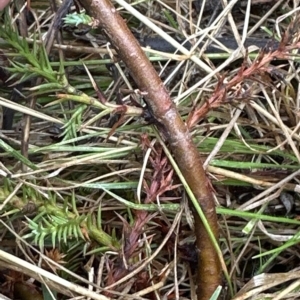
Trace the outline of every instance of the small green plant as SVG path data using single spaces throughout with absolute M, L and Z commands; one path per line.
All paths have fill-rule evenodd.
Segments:
M 65 25 L 74 25 L 72 26 L 87 25 L 92 27 L 97 27 L 98 22 L 93 18 L 84 13 L 73 13 L 71 14 L 67 14 L 63 19 L 65 23 Z

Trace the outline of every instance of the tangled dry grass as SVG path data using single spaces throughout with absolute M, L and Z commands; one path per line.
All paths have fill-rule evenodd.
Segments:
M 54 16 L 46 3 L 32 1 L 26 40 L 21 38 L 16 26 L 23 16 L 17 14 L 13 4 L 2 19 L 1 46 L 1 67 L 10 81 L 2 83 L 0 103 L 3 114 L 8 107 L 16 109 L 13 128 L 0 131 L 0 173 L 1 177 L 0 202 L 1 243 L 0 247 L 1 293 L 12 299 L 26 299 L 51 297 L 57 299 L 196 299 L 195 273 L 197 255 L 192 216 L 187 203 L 187 188 L 181 184 L 180 174 L 164 142 L 160 138 L 148 117 L 144 118 L 143 100 L 127 70 L 111 48 L 102 32 L 84 27 L 65 26 L 47 56 L 40 44 Z M 201 39 L 208 42 L 218 35 L 233 35 L 242 42 L 246 37 L 268 38 L 281 41 L 277 49 L 240 48 L 216 54 L 195 48 L 187 54 L 160 53 L 152 49 L 145 49 L 170 92 L 183 119 L 188 123 L 195 142 L 203 158 L 209 181 L 198 184 L 209 184 L 214 194 L 221 229 L 220 246 L 228 275 L 212 299 L 299 299 L 299 293 L 299 144 L 299 71 L 297 52 L 299 45 L 299 30 L 298 1 L 269 1 L 265 4 L 259 3 L 248 9 L 246 0 L 241 7 L 233 7 L 234 0 L 214 15 L 188 1 L 170 1 L 133 2 L 133 8 L 141 12 L 150 23 L 146 27 L 132 12 L 128 14 L 116 0 L 120 12 L 137 36 L 152 35 L 156 25 L 171 37 L 180 35 L 194 43 Z M 16 102 L 11 102 L 12 84 L 19 90 Z M 30 127 L 26 127 L 23 114 L 32 116 Z M 28 146 L 23 136 L 30 133 Z M 18 10 L 25 10 L 17 1 Z

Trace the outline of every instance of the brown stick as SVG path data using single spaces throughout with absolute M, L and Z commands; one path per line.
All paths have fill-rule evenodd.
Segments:
M 182 120 L 165 87 L 161 80 L 134 37 L 117 11 L 109 0 L 80 0 L 87 12 L 99 22 L 99 26 L 103 29 L 119 56 L 130 70 L 131 74 L 143 95 L 154 117 L 165 133 L 176 161 L 181 171 L 203 210 L 214 234 L 218 239 L 218 228 L 217 219 L 214 202 L 210 190 L 207 185 L 207 181 L 197 149 L 193 143 L 188 129 L 186 125 Z M 194 214 L 198 253 L 198 300 L 208 300 L 216 288 L 220 283 L 221 271 L 219 259 L 211 241 L 196 211 Z
M 0 12 L 2 10 L 9 4 L 10 0 L 0 0 Z

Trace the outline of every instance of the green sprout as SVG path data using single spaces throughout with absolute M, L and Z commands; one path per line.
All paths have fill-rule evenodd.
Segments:
M 95 27 L 97 27 L 98 21 L 93 18 L 89 16 L 84 13 L 72 13 L 74 14 L 69 14 L 64 18 L 62 19 L 64 20 L 66 25 L 73 25 L 77 26 L 81 24 L 86 25 L 88 25 L 94 28 Z

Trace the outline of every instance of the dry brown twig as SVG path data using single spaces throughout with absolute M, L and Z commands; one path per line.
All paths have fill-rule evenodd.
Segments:
M 193 142 L 187 126 L 182 120 L 166 89 L 157 73 L 149 61 L 136 40 L 119 14 L 110 1 L 106 0 L 95 1 L 93 0 L 81 0 L 81 3 L 90 15 L 99 22 L 99 26 L 103 29 L 120 57 L 126 65 L 148 104 L 149 109 L 155 119 L 160 131 L 164 133 L 172 151 L 176 161 L 184 177 L 202 208 L 212 231 L 215 237 L 218 238 L 218 227 L 214 201 L 206 177 L 198 151 Z M 199 267 L 197 271 L 198 279 L 198 299 L 209 299 L 212 294 L 221 282 L 221 270 L 219 258 L 212 242 L 197 212 L 194 212 L 195 226 L 195 231 L 197 242 Z
M 191 112 L 187 121 L 188 127 L 191 128 L 197 124 L 201 118 L 205 116 L 211 108 L 215 108 L 218 107 L 226 102 L 228 97 L 228 93 L 245 82 L 245 80 L 250 79 L 254 82 L 259 80 L 265 73 L 271 74 L 276 72 L 276 67 L 269 67 L 269 64 L 274 60 L 288 60 L 291 56 L 290 52 L 294 49 L 300 48 L 300 42 L 295 42 L 290 45 L 287 45 L 292 38 L 293 34 L 293 29 L 297 23 L 297 17 L 295 21 L 291 23 L 277 50 L 271 52 L 266 49 L 263 49 L 251 65 L 246 66 L 246 60 L 236 75 L 225 84 L 224 81 L 224 77 L 220 78 L 218 85 L 216 87 L 215 91 L 203 106 Z M 242 94 L 236 95 L 235 97 L 243 98 Z M 247 91 L 243 93 L 247 97 Z M 238 87 L 238 94 L 241 89 Z

